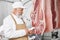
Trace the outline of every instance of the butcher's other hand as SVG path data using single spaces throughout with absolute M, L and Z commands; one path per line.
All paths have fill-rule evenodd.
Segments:
M 29 30 L 29 34 L 33 34 L 33 30 Z
M 25 29 L 26 35 L 29 33 L 29 30 L 27 29 Z

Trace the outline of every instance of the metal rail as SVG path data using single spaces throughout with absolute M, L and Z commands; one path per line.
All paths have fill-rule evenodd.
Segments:
M 0 1 L 10 2 L 8 3 L 15 3 L 13 1 L 1 0 Z M 31 1 L 32 0 L 27 0 L 29 1 L 24 2 L 24 6 L 25 5 Z M 23 0 L 19 0 L 21 1 Z

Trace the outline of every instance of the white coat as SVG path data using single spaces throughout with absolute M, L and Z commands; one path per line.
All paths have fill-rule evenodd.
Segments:
M 14 38 L 21 37 L 25 35 L 26 35 L 26 33 L 24 29 L 18 30 L 16 30 L 16 26 L 15 23 L 12 18 L 10 14 L 9 16 L 8 16 L 3 20 L 3 24 L 0 29 L 0 31 L 3 30 L 4 32 L 5 37 L 10 38 Z M 23 24 L 23 21 L 22 21 L 20 17 L 19 19 L 16 15 L 12 14 L 15 19 L 18 25 L 19 24 Z M 24 20 L 27 24 L 28 27 L 29 25 L 29 24 L 27 20 L 25 18 Z

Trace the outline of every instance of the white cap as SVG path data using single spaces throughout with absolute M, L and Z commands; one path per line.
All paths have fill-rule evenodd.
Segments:
M 24 7 L 22 2 L 14 2 L 12 5 L 13 8 L 26 8 Z

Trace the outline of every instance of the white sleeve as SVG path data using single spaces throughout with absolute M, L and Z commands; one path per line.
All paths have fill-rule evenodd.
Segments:
M 19 30 L 12 32 L 13 31 L 9 32 L 11 31 L 5 33 L 5 37 L 10 38 L 16 38 L 21 37 L 26 35 L 25 30 Z
M 24 29 L 20 30 L 13 30 L 13 29 L 10 25 L 9 21 L 8 20 L 4 20 L 3 23 L 4 33 L 5 37 L 10 38 L 14 38 L 21 37 L 26 35 L 26 33 Z
M 3 26 L 1 24 L 0 29 L 0 34 L 3 30 Z

